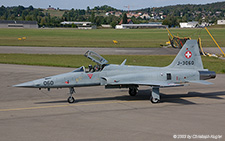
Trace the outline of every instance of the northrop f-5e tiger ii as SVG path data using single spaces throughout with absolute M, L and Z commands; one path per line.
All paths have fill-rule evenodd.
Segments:
M 138 91 L 138 87 L 142 85 L 151 87 L 150 100 L 153 103 L 158 103 L 160 100 L 160 95 L 159 88 L 170 87 L 184 86 L 188 83 L 199 83 L 208 85 L 209 84 L 213 84 L 204 80 L 208 79 L 212 79 L 216 77 L 215 72 L 204 69 L 201 58 L 198 45 L 196 40 L 188 40 L 184 45 L 175 58 L 171 64 L 165 67 L 157 67 L 139 66 L 135 66 L 125 65 L 126 59 L 119 65 L 107 64 L 108 61 L 96 53 L 92 51 L 86 51 L 85 56 L 95 62 L 96 64 L 94 67 L 89 64 L 89 69 L 86 70 L 84 66 L 81 67 L 71 72 L 47 77 L 40 79 L 31 81 L 16 85 L 13 86 L 17 87 L 36 88 L 40 89 L 45 88 L 49 90 L 52 88 L 69 88 L 70 94 L 68 101 L 69 103 L 73 103 L 75 100 L 73 96 L 75 92 L 75 87 L 80 87 L 97 86 L 102 85 L 106 88 L 128 88 L 130 96 L 135 96 Z

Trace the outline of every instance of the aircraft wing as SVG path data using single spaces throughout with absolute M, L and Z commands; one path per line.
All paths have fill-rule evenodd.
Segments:
M 151 86 L 166 87 L 174 87 L 183 86 L 187 84 L 188 83 L 197 83 L 206 85 L 210 85 L 214 83 L 212 83 L 207 81 L 202 80 L 194 81 L 188 81 L 185 83 L 169 83 L 161 81 L 153 81 L 149 80 L 151 81 L 135 81 L 131 82 L 133 81 L 126 82 L 114 81 L 116 82 L 107 83 L 107 85 L 140 85 Z
M 150 86 L 165 87 L 173 87 L 184 86 L 184 84 L 170 83 L 159 81 L 135 81 L 131 82 L 133 81 L 126 82 L 114 81 L 115 82 L 107 83 L 107 85 L 141 85 Z

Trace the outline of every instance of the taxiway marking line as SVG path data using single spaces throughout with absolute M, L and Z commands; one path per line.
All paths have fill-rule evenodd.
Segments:
M 29 110 L 40 109 L 55 108 L 66 107 L 81 106 L 97 105 L 104 104 L 108 104 L 121 103 L 136 102 L 141 102 L 139 101 L 113 101 L 111 102 L 102 102 L 88 103 L 78 104 L 74 103 L 76 104 L 72 104 L 56 105 L 46 106 L 32 107 L 20 108 L 4 109 L 0 109 L 0 112 L 14 111 Z

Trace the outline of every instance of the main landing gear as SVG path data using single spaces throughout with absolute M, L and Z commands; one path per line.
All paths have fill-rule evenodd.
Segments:
M 159 87 L 152 87 L 152 92 L 150 94 L 150 101 L 154 104 L 159 103 L 160 102 L 160 98 Z M 131 87 L 130 86 L 129 91 L 130 96 L 136 96 L 138 91 L 137 87 Z
M 69 87 L 70 93 L 70 95 L 67 100 L 69 104 L 70 103 L 74 103 L 75 101 L 74 97 L 71 95 L 75 93 L 75 91 L 73 87 L 71 87 L 70 89 Z
M 159 88 L 157 87 L 152 87 L 152 91 L 151 95 L 150 100 L 153 104 L 159 103 L 160 101 Z
M 136 96 L 138 91 L 139 90 L 135 87 L 130 87 L 129 90 L 129 95 L 132 96 Z

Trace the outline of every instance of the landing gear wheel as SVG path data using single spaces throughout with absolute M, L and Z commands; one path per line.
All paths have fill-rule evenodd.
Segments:
M 74 103 L 75 101 L 74 97 L 69 97 L 67 101 L 69 102 L 67 103 Z
M 132 96 L 136 96 L 137 94 L 137 89 L 133 88 L 129 88 L 129 95 Z
M 150 100 L 153 104 L 159 103 L 161 101 L 159 99 L 151 97 Z

